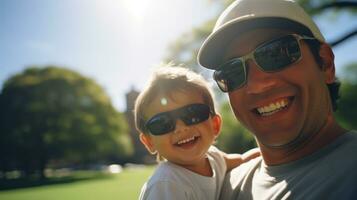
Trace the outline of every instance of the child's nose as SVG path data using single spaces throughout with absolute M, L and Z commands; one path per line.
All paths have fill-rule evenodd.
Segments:
M 186 131 L 190 128 L 181 120 L 179 118 L 176 122 L 176 127 L 174 132 L 176 133 L 177 131 L 177 133 Z

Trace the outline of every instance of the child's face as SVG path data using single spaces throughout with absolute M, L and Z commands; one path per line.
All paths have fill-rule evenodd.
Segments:
M 163 135 L 141 134 L 141 140 L 148 149 L 152 152 L 156 151 L 165 158 L 170 161 L 180 165 L 193 165 L 205 159 L 206 152 L 219 133 L 221 123 L 221 119 L 219 115 L 213 116 L 210 113 L 210 117 L 206 120 L 200 123 L 191 125 L 186 125 L 181 119 L 177 119 L 175 129 Z M 192 104 L 204 104 L 203 97 L 199 94 L 190 91 L 188 92 L 175 92 L 169 96 L 163 95 L 157 96 L 148 107 L 145 116 L 147 120 L 160 113 L 170 111 Z

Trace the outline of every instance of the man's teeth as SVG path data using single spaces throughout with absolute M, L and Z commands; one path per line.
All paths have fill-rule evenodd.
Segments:
M 193 137 L 186 139 L 182 140 L 176 143 L 179 145 L 186 143 L 187 143 L 194 140 L 196 138 L 194 135 Z
M 264 106 L 259 108 L 257 108 L 258 113 L 263 116 L 268 116 L 273 114 L 281 110 L 287 106 L 288 104 L 288 100 L 286 99 L 273 103 L 270 103 L 268 106 Z

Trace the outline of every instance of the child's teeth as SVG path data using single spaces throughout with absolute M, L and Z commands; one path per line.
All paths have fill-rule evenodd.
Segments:
M 179 141 L 177 144 L 180 144 L 178 145 L 183 144 L 189 142 L 195 139 L 195 136 L 193 136 L 193 137 Z

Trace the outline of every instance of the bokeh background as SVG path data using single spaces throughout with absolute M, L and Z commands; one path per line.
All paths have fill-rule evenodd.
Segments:
M 216 93 L 217 106 L 223 117 L 223 129 L 217 144 L 223 151 L 240 153 L 255 146 L 254 138 L 234 118 L 230 110 L 227 97 L 218 91 L 217 87 L 212 83 L 211 72 L 197 65 L 196 58 L 198 49 L 211 30 L 219 14 L 232 0 L 33 0 L 0 0 L 0 7 L 0 199 L 133 199 L 137 199 L 141 186 L 152 172 L 156 159 L 148 154 L 138 140 L 138 134 L 134 128 L 132 112 L 134 101 L 140 91 L 145 85 L 153 68 L 168 62 L 184 65 L 207 77 Z M 311 14 L 335 52 L 335 60 L 337 75 L 342 82 L 341 95 L 336 116 L 339 121 L 345 128 L 357 129 L 357 1 L 321 0 L 299 0 L 298 2 Z

